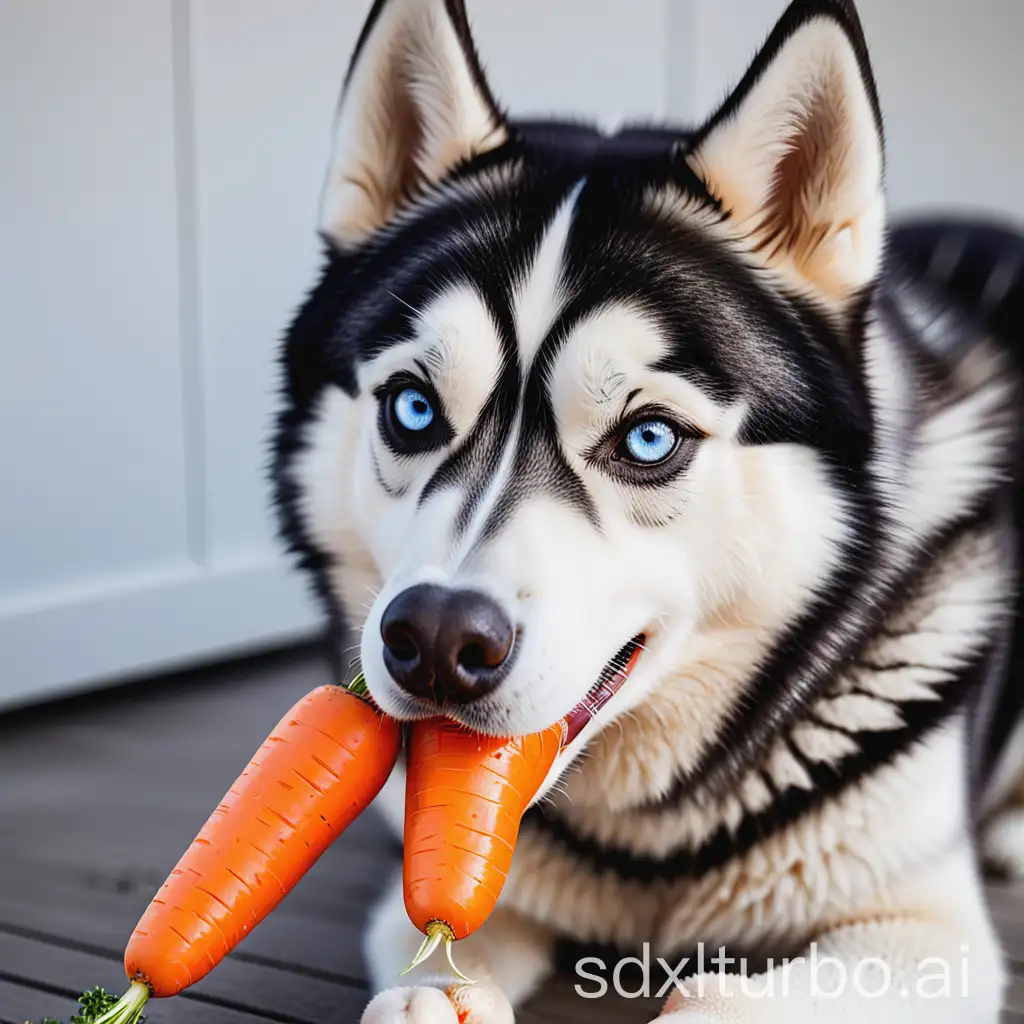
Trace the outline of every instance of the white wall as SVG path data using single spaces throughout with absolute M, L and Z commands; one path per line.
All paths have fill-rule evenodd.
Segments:
M 306 633 L 318 616 L 274 540 L 263 467 L 276 378 L 273 360 L 282 331 L 319 262 L 314 219 L 337 88 L 370 0 L 0 0 L 0 225 L 0 705 Z M 581 111 L 613 124 L 625 116 L 665 115 L 666 0 L 469 0 L 497 92 L 516 110 L 540 113 Z
M 316 269 L 315 215 L 335 91 L 370 0 L 0 0 L 0 225 L 0 704 L 306 633 L 318 618 L 301 582 L 286 568 L 274 538 L 262 467 L 276 378 L 273 362 L 279 335 Z M 497 95 L 516 113 L 582 113 L 612 125 L 625 118 L 702 117 L 734 81 L 784 4 L 767 0 L 467 0 Z M 1024 32 L 1024 2 L 1012 0 L 861 0 L 890 132 L 890 192 L 899 206 L 956 200 L 1024 212 L 1018 181 L 1024 162 L 1024 71 L 1017 55 Z

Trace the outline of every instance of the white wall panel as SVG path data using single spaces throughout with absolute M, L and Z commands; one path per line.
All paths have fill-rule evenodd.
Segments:
M 178 342 L 177 239 L 169 0 L 5 0 L 0 6 L 0 355 L 0 608 L 46 596 L 59 601 L 63 588 L 93 584 L 100 576 L 171 563 L 185 556 L 186 530 L 183 495 L 182 382 Z
M 925 208 L 950 204 L 1014 215 L 1024 223 L 1024 119 L 1020 117 L 1024 101 L 1024 3 L 1016 0 L 930 0 L 926 3 L 861 0 L 860 6 L 876 70 L 888 140 L 888 186 L 892 204 L 900 209 Z
M 320 250 L 316 232 L 317 205 L 327 156 L 330 125 L 343 72 L 370 3 L 365 0 L 303 0 L 300 4 L 272 0 L 197 0 L 191 6 L 199 312 L 204 419 L 208 557 L 212 563 L 235 563 L 276 551 L 264 472 L 267 439 L 277 383 L 276 356 L 280 338 L 294 310 L 314 280 Z
M 694 88 L 696 77 L 697 37 L 696 33 L 698 0 L 666 0 L 666 13 L 665 36 L 662 46 L 664 54 L 666 74 L 666 116 L 676 123 L 687 127 L 695 124 L 701 112 L 697 109 Z
M 479 50 L 498 100 L 514 114 L 574 114 L 593 117 L 609 128 L 630 117 L 648 120 L 664 116 L 666 109 L 666 56 L 667 6 L 677 0 L 466 0 Z
M 180 0 L 0 0 L 0 134 L 5 146 L 0 173 L 0 434 L 0 705 L 301 634 L 318 620 L 301 581 L 288 573 L 276 551 L 217 565 L 209 558 L 203 349 L 196 312 L 194 137 L 188 7 Z M 252 385 L 240 374 L 234 394 L 243 415 Z M 259 494 L 255 515 L 264 515 L 265 495 Z

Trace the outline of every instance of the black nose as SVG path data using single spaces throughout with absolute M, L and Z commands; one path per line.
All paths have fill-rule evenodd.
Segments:
M 448 589 L 432 584 L 420 584 L 407 589 L 394 598 L 385 610 L 381 623 L 385 665 L 396 682 L 410 694 L 442 704 L 447 702 L 465 704 L 480 698 L 495 688 L 506 671 L 515 632 L 507 616 L 494 600 L 477 591 Z

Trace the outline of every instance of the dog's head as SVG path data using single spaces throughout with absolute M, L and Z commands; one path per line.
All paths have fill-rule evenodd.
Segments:
M 847 2 L 793 3 L 729 101 L 696 133 L 634 132 L 608 139 L 584 128 L 521 126 L 503 117 L 481 73 L 461 0 L 377 0 L 345 81 L 322 203 L 325 272 L 289 331 L 284 358 L 286 406 L 279 420 L 275 475 L 286 535 L 312 571 L 328 606 L 353 628 L 368 686 L 382 709 L 405 720 L 443 711 L 484 732 L 517 733 L 543 728 L 624 679 L 610 671 L 628 661 L 633 674 L 586 734 L 642 700 L 705 630 L 781 630 L 806 608 L 857 533 L 859 492 L 869 457 L 870 411 L 862 382 L 864 315 L 883 249 L 882 145 L 879 113 L 857 16 Z M 709 709 L 734 697 L 704 686 Z

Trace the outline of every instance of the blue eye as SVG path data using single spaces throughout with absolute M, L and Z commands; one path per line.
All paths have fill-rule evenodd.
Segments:
M 404 429 L 411 432 L 419 432 L 425 430 L 434 421 L 434 410 L 428 398 L 420 391 L 408 386 L 396 395 L 393 402 L 394 420 Z
M 642 465 L 652 465 L 662 462 L 674 451 L 678 438 L 676 430 L 664 420 L 652 419 L 639 423 L 630 430 L 624 440 L 624 457 Z

